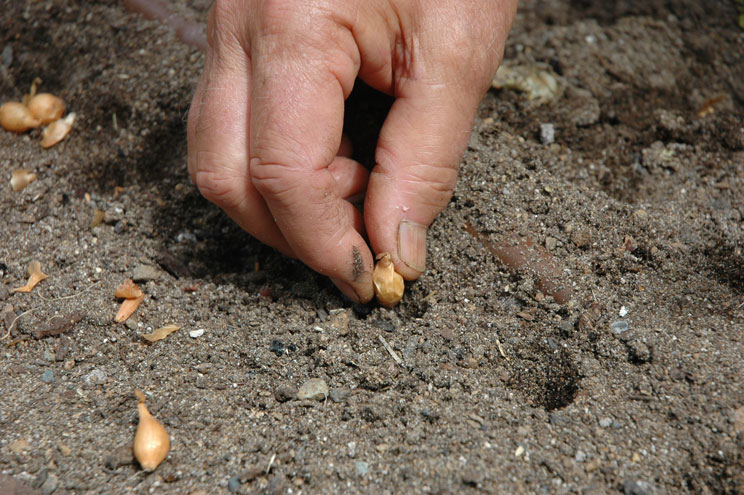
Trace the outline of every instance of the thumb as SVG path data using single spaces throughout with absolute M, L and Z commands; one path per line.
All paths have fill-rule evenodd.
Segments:
M 450 200 L 456 181 L 458 165 L 468 141 L 480 95 L 475 95 L 473 91 L 464 91 L 461 85 L 427 84 L 419 81 L 405 87 L 394 103 L 380 133 L 376 155 L 376 164 L 370 175 L 364 211 L 366 230 L 374 253 L 390 252 L 398 272 L 407 280 L 416 279 L 424 271 L 426 262 L 426 237 L 428 227 Z

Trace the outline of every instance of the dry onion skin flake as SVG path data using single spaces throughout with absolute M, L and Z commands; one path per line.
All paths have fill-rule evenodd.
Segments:
M 379 303 L 384 306 L 390 308 L 395 306 L 402 298 L 404 291 L 404 281 L 401 275 L 395 271 L 391 253 L 385 252 L 377 255 L 377 263 L 373 272 L 373 283 L 376 297 Z
M 23 190 L 24 188 L 37 179 L 37 174 L 28 170 L 24 169 L 18 169 L 13 171 L 11 177 L 11 181 L 10 181 L 12 190 L 16 192 Z
M 31 97 L 26 105 L 35 118 L 39 120 L 42 125 L 47 125 L 59 119 L 63 116 L 66 109 L 66 105 L 62 99 L 49 93 L 40 93 Z
M 115 297 L 124 299 L 115 317 L 115 322 L 120 323 L 126 321 L 136 310 L 144 298 L 144 294 L 137 285 L 130 279 L 128 279 L 117 288 L 115 292 Z
M 39 127 L 41 124 L 41 120 L 34 116 L 28 107 L 19 102 L 8 102 L 0 106 L 0 124 L 5 130 L 18 133 L 26 132 L 30 129 Z
M 142 337 L 149 342 L 156 342 L 165 338 L 172 333 L 176 331 L 180 328 L 178 325 L 173 324 L 169 324 L 160 328 L 149 334 L 142 334 Z
M 137 428 L 133 445 L 133 452 L 135 457 L 142 468 L 146 471 L 152 471 L 156 469 L 167 456 L 170 446 L 170 441 L 168 433 L 161 423 L 156 420 L 150 413 L 145 404 L 145 396 L 141 391 L 137 390 L 135 394 L 138 400 L 139 423 Z
M 51 122 L 42 132 L 42 139 L 41 144 L 43 148 L 48 148 L 58 143 L 68 135 L 71 129 L 76 116 L 74 112 L 69 114 L 65 117 Z
M 48 275 L 43 273 L 41 269 L 41 265 L 39 261 L 34 260 L 29 263 L 28 268 L 28 272 L 29 278 L 25 286 L 13 289 L 13 292 L 28 293 L 40 282 L 48 277 Z

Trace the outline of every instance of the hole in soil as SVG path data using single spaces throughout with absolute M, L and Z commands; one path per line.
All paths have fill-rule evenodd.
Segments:
M 509 383 L 510 387 L 525 395 L 535 405 L 539 405 L 547 411 L 551 411 L 568 406 L 573 402 L 579 389 L 579 376 L 577 368 L 565 351 L 548 349 L 535 345 L 525 347 L 524 354 L 530 357 L 515 365 L 515 374 Z
M 549 364 L 546 373 L 546 379 L 544 383 L 544 394 L 541 398 L 542 406 L 548 411 L 562 408 L 572 403 L 578 391 L 578 374 L 573 364 L 567 361 L 560 360 Z

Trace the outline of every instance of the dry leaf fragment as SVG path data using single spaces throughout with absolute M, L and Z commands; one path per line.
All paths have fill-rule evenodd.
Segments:
M 43 324 L 33 332 L 35 337 L 39 339 L 49 336 L 54 336 L 59 335 L 68 331 L 78 322 L 84 318 L 87 314 L 85 310 L 78 310 L 63 316 L 56 316 L 52 318 L 47 322 Z
M 176 331 L 180 328 L 179 326 L 174 324 L 170 324 L 160 328 L 149 334 L 142 334 L 142 337 L 146 340 L 150 342 L 156 342 L 165 338 L 172 333 Z
M 50 123 L 48 127 L 42 132 L 42 139 L 41 144 L 43 148 L 48 148 L 56 144 L 66 137 L 66 136 L 70 131 L 76 116 L 74 112 L 69 114 L 65 117 Z
M 31 291 L 39 282 L 49 277 L 41 271 L 41 265 L 39 261 L 34 260 L 29 263 L 28 268 L 28 273 L 29 277 L 28 281 L 25 286 L 13 289 L 13 293 L 18 292 L 27 293 Z
M 22 190 L 32 182 L 37 179 L 37 174 L 25 169 L 17 169 L 12 172 L 11 181 L 10 181 L 13 191 L 17 192 Z
M 144 295 L 138 286 L 130 279 L 128 279 L 118 287 L 115 292 L 115 297 L 125 299 L 121 305 L 115 317 L 115 321 L 118 323 L 125 321 L 134 313 L 144 298 Z
M 144 298 L 144 295 L 140 296 L 140 297 L 132 299 L 125 299 L 122 303 L 115 317 L 115 322 L 120 323 L 126 321 L 136 310 Z
M 103 221 L 105 217 L 105 213 L 104 211 L 99 209 L 95 209 L 93 218 L 90 223 L 90 228 L 92 229 L 100 225 Z
M 143 295 L 143 294 L 138 285 L 134 283 L 132 279 L 128 279 L 118 287 L 115 292 L 115 298 L 131 299 L 135 299 Z
M 540 103 L 548 102 L 560 97 L 564 90 L 564 83 L 548 64 L 532 63 L 520 65 L 508 62 L 501 65 L 492 82 L 492 87 L 498 89 L 505 88 L 520 91 L 526 94 L 528 99 Z

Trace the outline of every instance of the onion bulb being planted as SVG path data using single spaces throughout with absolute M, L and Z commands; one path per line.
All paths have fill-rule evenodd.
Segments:
M 381 305 L 389 308 L 395 306 L 402 298 L 404 291 L 404 282 L 402 276 L 395 271 L 391 253 L 385 252 L 377 255 L 376 259 L 378 260 L 373 273 L 373 280 L 374 288 L 377 299 Z
M 27 132 L 30 129 L 39 127 L 41 124 L 41 120 L 34 116 L 28 107 L 19 102 L 8 102 L 0 106 L 0 125 L 6 130 L 19 133 Z
M 49 93 L 39 93 L 29 99 L 27 106 L 31 113 L 44 125 L 49 124 L 61 118 L 65 111 L 66 107 L 64 101 L 60 98 Z
M 136 432 L 133 447 L 134 455 L 142 468 L 146 471 L 152 471 L 156 469 L 166 457 L 169 451 L 170 445 L 169 435 L 166 430 L 150 413 L 145 404 L 145 395 L 139 390 L 135 392 L 138 400 L 139 423 Z

